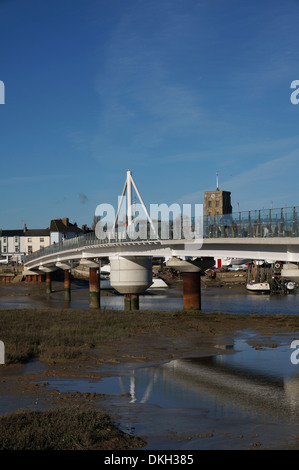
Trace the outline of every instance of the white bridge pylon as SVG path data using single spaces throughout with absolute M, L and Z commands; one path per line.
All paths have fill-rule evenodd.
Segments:
M 112 227 L 112 231 L 114 232 L 119 216 L 123 203 L 126 192 L 127 194 L 127 204 L 126 213 L 128 230 L 133 227 L 134 220 L 135 214 L 133 214 L 132 188 L 132 184 L 133 185 L 141 205 L 151 226 L 156 237 L 158 238 L 155 227 L 149 214 L 136 185 L 132 175 L 130 168 L 127 173 L 125 184 L 123 190 L 118 206 L 116 217 Z

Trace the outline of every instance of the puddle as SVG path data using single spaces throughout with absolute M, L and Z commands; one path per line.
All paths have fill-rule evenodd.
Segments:
M 90 381 L 86 379 L 52 379 L 49 383 L 49 388 L 54 388 L 61 392 L 86 392 L 113 395 L 126 395 L 127 402 L 133 405 L 137 403 L 156 405 L 163 408 L 195 408 L 203 410 L 206 416 L 217 418 L 225 416 L 242 416 L 260 412 L 274 413 L 275 418 L 282 414 L 295 418 L 299 415 L 299 370 L 290 362 L 290 349 L 286 346 L 256 350 L 249 346 L 245 341 L 236 342 L 235 348 L 241 349 L 236 354 L 222 355 L 200 358 L 177 359 L 161 365 L 150 367 L 138 367 L 114 377 L 107 377 L 97 381 Z
M 174 432 L 184 434 L 213 427 L 213 433 L 221 432 L 227 435 L 228 429 L 232 426 L 235 433 L 250 426 L 259 426 L 260 431 L 267 428 L 266 436 L 273 444 L 275 432 L 277 440 L 281 439 L 284 432 L 296 434 L 295 427 L 299 426 L 299 367 L 292 364 L 290 360 L 291 351 L 288 338 L 277 347 L 267 347 L 257 350 L 250 346 L 247 340 L 236 340 L 234 346 L 235 353 L 217 355 L 209 357 L 178 359 L 159 365 L 149 367 L 133 366 L 118 370 L 116 375 L 98 381 L 63 379 L 52 379 L 48 386 L 62 392 L 93 392 L 107 395 L 106 405 L 111 412 L 120 414 L 119 426 L 128 432 L 138 432 L 151 437 L 149 448 L 169 448 L 169 443 L 165 438 L 165 433 Z M 214 439 L 214 444 L 221 448 L 222 443 Z M 160 436 L 158 445 L 157 436 L 164 431 L 164 437 Z

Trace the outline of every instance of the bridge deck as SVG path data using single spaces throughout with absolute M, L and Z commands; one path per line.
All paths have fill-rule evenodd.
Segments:
M 95 231 L 76 238 L 68 239 L 35 252 L 23 259 L 24 265 L 32 268 L 40 265 L 55 263 L 59 261 L 76 260 L 83 258 L 93 258 L 118 255 L 127 256 L 195 256 L 200 257 L 205 256 L 262 259 L 299 262 L 299 207 L 253 211 L 205 217 L 201 220 L 199 234 L 195 229 L 195 221 L 191 219 L 191 225 L 188 229 L 188 236 L 184 238 L 184 226 L 179 237 L 174 237 L 173 227 L 169 223 L 166 232 L 161 221 L 157 226 L 158 235 L 153 236 L 147 225 L 144 239 L 139 239 L 136 231 L 133 241 L 127 232 L 107 233 L 106 238 L 98 239 Z M 189 233 L 196 233 L 198 238 L 190 238 Z

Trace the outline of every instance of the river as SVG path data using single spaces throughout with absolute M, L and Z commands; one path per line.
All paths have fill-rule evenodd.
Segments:
M 299 289 L 293 293 L 284 296 L 276 295 L 264 295 L 248 293 L 244 286 L 220 287 L 210 287 L 202 286 L 202 311 L 207 313 L 219 311 L 224 313 L 243 314 L 283 314 L 294 315 L 299 312 Z M 62 282 L 54 282 L 52 295 L 46 296 L 44 284 L 21 283 L 17 284 L 0 284 L 0 309 L 25 308 L 64 308 L 66 305 L 64 301 L 64 290 Z M 141 310 L 175 310 L 183 308 L 182 288 L 170 288 L 150 290 L 144 295 L 140 295 L 139 305 Z M 72 294 L 71 301 L 67 306 L 71 308 L 89 308 L 89 295 L 87 282 L 75 281 L 72 285 Z M 101 308 L 120 310 L 124 308 L 124 299 L 122 295 L 107 295 L 106 290 L 101 297 Z

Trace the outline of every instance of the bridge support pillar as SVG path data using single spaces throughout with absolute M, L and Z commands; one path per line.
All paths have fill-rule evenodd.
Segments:
M 126 311 L 133 310 L 139 310 L 139 294 L 125 294 L 124 297 L 124 308 Z
M 52 291 L 52 279 L 51 272 L 46 272 L 46 294 L 50 294 Z
M 100 275 L 99 268 L 97 267 L 90 267 L 89 270 L 89 297 L 90 303 L 89 301 L 90 308 L 100 308 Z
M 197 258 L 197 259 L 191 261 L 189 260 L 183 260 L 173 257 L 168 260 L 167 266 L 172 268 L 182 273 L 183 277 L 183 303 L 184 309 L 192 309 L 201 310 L 201 281 L 200 277 L 203 275 L 205 270 L 214 266 L 215 262 L 214 258 L 208 257 Z
M 53 273 L 56 269 L 55 267 L 51 266 L 40 266 L 38 270 L 43 272 L 41 273 L 45 273 L 46 277 L 46 293 L 47 295 L 51 293 L 52 293 L 52 271 Z M 37 282 L 38 279 L 38 276 L 35 276 Z
M 198 272 L 183 272 L 183 303 L 184 309 L 192 309 L 201 310 L 201 274 Z
M 121 294 L 124 294 L 124 310 L 139 310 L 139 294 L 142 294 L 152 283 L 152 256 L 128 256 L 124 257 L 116 255 L 117 256 L 110 257 L 110 267 L 111 265 L 110 280 L 111 286 Z
M 70 302 L 71 298 L 71 288 L 70 275 L 70 271 L 69 269 L 65 269 L 64 272 L 64 299 L 66 302 Z

